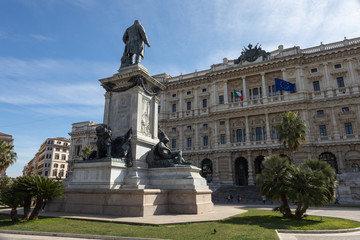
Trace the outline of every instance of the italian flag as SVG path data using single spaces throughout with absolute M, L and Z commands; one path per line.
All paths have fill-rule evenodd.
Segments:
M 237 90 L 234 89 L 234 94 L 236 99 L 236 97 L 240 98 L 241 101 L 243 101 L 243 97 L 241 92 Z

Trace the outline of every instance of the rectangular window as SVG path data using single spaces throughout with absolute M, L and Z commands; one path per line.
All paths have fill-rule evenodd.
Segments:
M 225 134 L 221 134 L 220 137 L 220 144 L 226 144 L 226 135 Z
M 204 136 L 203 139 L 203 146 L 208 146 L 208 136 Z
M 65 168 L 65 164 L 61 164 L 60 168 Z
M 337 81 L 338 88 L 342 88 L 345 87 L 343 77 L 339 77 L 338 76 Z
M 342 112 L 349 112 L 349 107 L 343 107 L 342 110 Z
M 192 130 L 192 126 L 188 125 L 190 126 L 187 126 L 187 130 Z
M 47 176 L 48 176 L 48 170 L 47 172 L 46 170 L 44 175 Z
M 351 123 L 345 123 L 345 130 L 347 135 L 352 134 L 353 134 L 352 125 Z
M 62 160 L 66 160 L 66 155 L 63 154 L 62 156 Z
M 208 128 L 208 124 L 203 124 L 203 128 L 207 129 Z
M 176 128 L 172 128 L 172 132 L 176 132 Z
M 249 89 L 249 98 L 251 101 L 252 97 L 252 91 L 253 90 Z
M 225 121 L 220 121 L 220 125 L 225 125 Z
M 191 102 L 187 102 L 187 110 L 191 110 Z
M 59 159 L 59 154 L 55 154 L 55 159 Z
M 219 104 L 224 104 L 224 97 L 225 96 L 221 95 L 219 97 Z
M 82 146 L 79 145 L 75 146 L 75 155 L 78 156 L 80 155 L 80 151 L 81 147 Z
M 311 73 L 315 73 L 319 71 L 318 70 L 317 68 L 312 68 L 311 71 Z
M 243 134 L 242 129 L 237 129 L 236 132 L 236 142 L 242 142 L 243 138 L 242 136 Z
M 208 89 L 204 88 L 203 87 L 202 92 L 207 92 L 207 90 Z
M 334 69 L 338 69 L 342 68 L 342 65 L 340 64 L 335 64 L 334 67 Z
M 319 81 L 314 81 L 313 83 L 313 87 L 314 91 L 320 91 L 320 86 Z
M 172 94 L 172 97 L 176 97 L 176 94 Z
M 202 102 L 203 108 L 207 108 L 207 99 L 203 99 Z
M 172 112 L 176 112 L 176 104 L 173 104 L 172 107 Z
M 326 125 L 320 125 L 319 128 L 320 132 L 320 136 L 327 136 L 326 127 Z
M 176 148 L 176 139 L 172 139 L 171 146 L 172 148 Z
M 187 91 L 187 95 L 191 95 L 191 91 Z
M 53 176 L 57 176 L 57 169 L 54 169 L 53 172 Z
M 187 147 L 190 148 L 192 147 L 192 138 L 187 138 Z
M 257 127 L 256 130 L 256 141 L 261 141 L 262 139 L 262 127 Z
M 258 99 L 259 97 L 259 89 L 258 88 L 254 88 L 253 91 L 253 99 Z
M 158 105 L 158 113 L 160 113 L 161 107 L 162 106 Z
M 322 110 L 318 110 L 317 113 L 318 116 L 320 116 L 324 115 L 324 111 Z
M 60 148 L 56 148 L 56 151 L 60 151 Z

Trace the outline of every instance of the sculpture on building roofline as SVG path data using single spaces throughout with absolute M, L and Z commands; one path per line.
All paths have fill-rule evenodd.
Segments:
M 159 130 L 158 137 L 160 141 L 160 142 L 153 147 L 151 151 L 147 154 L 146 159 L 149 168 L 155 168 L 174 167 L 184 165 L 191 165 L 191 163 L 184 160 L 182 156 L 182 151 L 171 151 L 167 146 L 168 141 L 169 143 L 169 139 L 165 133 L 160 129 Z
M 258 44 L 253 48 L 252 44 L 249 44 L 247 49 L 245 46 L 243 50 L 241 53 L 241 54 L 238 59 L 235 59 L 234 62 L 236 64 L 240 64 L 240 65 L 246 61 L 248 62 L 252 62 L 256 61 L 259 57 L 262 57 L 262 60 L 268 60 L 270 56 L 270 53 L 266 52 L 267 51 L 261 49 L 261 45 L 258 46 Z
M 139 20 L 135 20 L 133 25 L 126 29 L 126 30 L 123 36 L 123 42 L 125 43 L 125 47 L 123 55 L 121 59 L 121 64 L 120 68 L 140 63 L 140 58 L 144 58 L 144 54 L 145 44 L 149 47 L 150 47 L 147 36 L 144 29 Z M 135 58 L 135 64 L 134 61 L 134 56 Z
M 112 139 L 111 129 L 105 124 L 101 124 L 96 128 L 97 142 L 97 150 L 91 153 L 88 160 L 100 159 L 108 157 L 117 158 L 124 160 L 126 164 L 126 166 L 130 167 L 132 166 L 132 162 L 131 147 L 130 142 L 132 135 L 132 128 L 130 128 L 124 136 L 120 136 Z

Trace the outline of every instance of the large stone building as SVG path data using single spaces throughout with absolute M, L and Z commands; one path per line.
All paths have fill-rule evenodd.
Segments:
M 23 175 L 39 175 L 44 176 L 48 178 L 58 179 L 62 179 L 66 177 L 68 169 L 68 165 L 70 145 L 70 140 L 65 138 L 47 138 L 43 143 L 34 157 L 24 168 Z
M 251 59 L 259 48 L 249 46 L 236 61 L 224 59 L 223 63 L 212 65 L 210 69 L 174 77 L 164 74 L 153 76 L 166 84 L 167 88 L 161 95 L 159 122 L 161 127 L 167 132 L 170 139 L 170 147 L 182 150 L 185 158 L 203 169 L 203 174 L 209 181 L 222 184 L 255 185 L 255 175 L 261 172 L 264 157 L 275 154 L 291 155 L 279 144 L 276 126 L 281 120 L 280 115 L 286 111 L 295 111 L 299 113 L 309 129 L 306 143 L 293 155 L 293 161 L 299 163 L 308 158 L 319 158 L 326 161 L 334 167 L 340 180 L 340 184 L 345 195 L 351 192 L 353 200 L 360 200 L 360 188 L 356 183 L 344 182 L 344 177 L 355 171 L 355 175 L 346 178 L 348 182 L 359 176 L 360 154 L 360 93 L 360 37 L 305 49 L 298 47 L 285 49 L 281 45 L 277 50 L 261 55 L 257 58 Z M 296 85 L 296 92 L 276 91 L 274 78 L 285 80 Z M 235 94 L 235 90 L 241 93 L 243 100 Z
M 159 126 L 166 132 L 170 139 L 170 146 L 173 150 L 178 149 L 183 151 L 184 158 L 202 169 L 202 176 L 214 184 L 255 185 L 256 174 L 261 173 L 263 158 L 272 154 L 290 155 L 295 163 L 300 163 L 308 158 L 318 158 L 331 164 L 338 174 L 339 184 L 338 192 L 340 199 L 345 202 L 360 201 L 360 174 L 359 170 L 360 158 L 360 38 L 355 38 L 305 49 L 294 47 L 285 49 L 281 44 L 277 50 L 267 53 L 257 46 L 245 48 L 238 60 L 224 59 L 222 63 L 212 65 L 210 69 L 173 77 L 165 73 L 152 76 L 167 86 L 160 96 L 159 117 Z M 299 113 L 309 129 L 306 142 L 299 151 L 292 154 L 283 149 L 279 141 L 276 126 L 281 120 L 280 115 L 286 111 L 294 111 Z M 79 151 L 87 145 L 95 146 L 96 139 L 95 130 L 97 123 L 91 122 L 73 123 L 71 159 L 79 160 Z M 276 91 L 274 78 L 282 79 L 296 86 L 296 92 Z

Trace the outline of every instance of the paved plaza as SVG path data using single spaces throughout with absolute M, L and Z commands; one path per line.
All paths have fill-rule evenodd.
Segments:
M 240 208 L 272 209 L 273 205 L 215 205 L 213 212 L 204 214 L 194 215 L 196 214 L 164 215 L 158 215 L 142 217 L 124 217 L 104 216 L 84 214 L 82 215 L 76 214 L 47 212 L 41 213 L 41 216 L 52 217 L 60 217 L 72 219 L 92 220 L 108 222 L 112 222 L 136 224 L 152 224 L 156 225 L 167 224 L 177 224 L 193 222 L 200 222 L 217 221 L 246 212 L 247 211 Z M 355 230 L 317 231 L 289 231 L 279 230 L 278 235 L 280 240 L 320 240 L 324 239 L 329 240 L 335 239 L 340 240 L 345 239 L 347 240 L 360 239 L 360 228 Z M 308 210 L 306 214 L 322 217 L 334 217 L 360 221 L 360 208 L 351 208 L 329 207 L 327 208 L 313 208 Z M 30 235 L 20 231 L 0 231 L 0 240 L 9 239 L 8 236 L 14 236 L 11 239 L 40 239 L 40 237 L 34 238 L 34 232 Z M 110 239 L 104 236 L 88 236 L 73 234 L 56 234 L 58 235 L 50 234 L 55 237 L 61 237 L 61 239 L 81 238 L 82 239 Z M 0 213 L 7 214 L 11 211 L 8 209 L 1 209 Z M 35 233 L 46 237 L 46 239 L 52 239 L 45 233 Z M 140 238 L 112 238 L 111 239 L 142 239 Z M 22 214 L 22 210 L 20 209 L 18 214 Z M 18 233 L 15 238 L 15 235 L 8 235 Z

